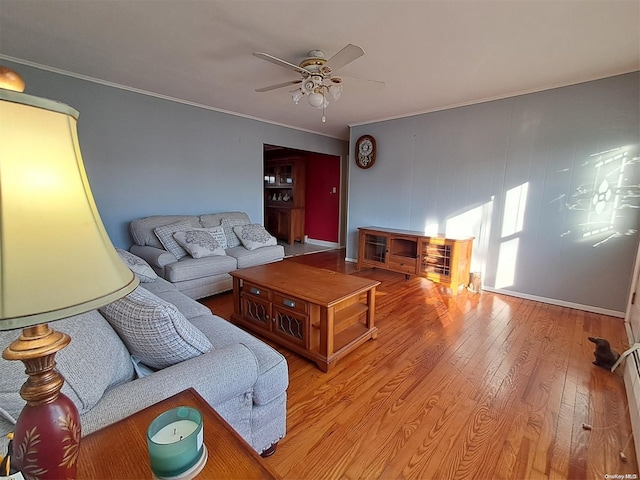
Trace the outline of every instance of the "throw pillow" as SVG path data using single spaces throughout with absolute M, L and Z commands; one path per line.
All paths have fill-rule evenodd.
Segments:
M 202 229 L 190 230 L 182 232 L 177 232 L 173 234 L 176 241 L 194 258 L 199 258 L 218 255 L 226 255 L 226 252 L 216 240 L 212 234 Z
M 202 229 L 210 233 L 216 240 L 222 248 L 228 248 L 227 241 L 227 237 L 224 232 L 224 228 L 221 224 L 216 227 L 211 227 Z
M 132 355 L 151 368 L 161 369 L 195 357 L 207 352 L 213 347 L 204 334 L 189 322 L 175 306 L 165 301 L 143 288 L 136 288 L 132 293 L 100 309 L 100 311 L 120 336 Z
M 183 221 L 154 228 L 154 232 L 166 250 L 173 254 L 178 259 L 185 257 L 187 253 L 176 241 L 172 235 L 176 232 L 190 230 L 194 228 L 188 221 Z
M 237 226 L 249 224 L 249 223 L 246 219 L 238 218 L 223 218 L 221 225 L 223 226 L 225 235 L 227 240 L 227 248 L 232 248 L 241 245 L 240 240 L 234 232 L 233 228 Z
M 118 248 L 116 248 L 117 253 L 130 270 L 137 276 L 141 283 L 149 283 L 153 282 L 158 278 L 156 273 L 145 260 L 125 250 Z
M 245 225 L 235 226 L 233 229 L 243 246 L 249 250 L 254 250 L 261 247 L 273 245 L 277 245 L 277 240 L 260 224 L 249 224 Z
M 202 230 L 207 232 L 211 234 L 223 249 L 228 248 L 227 243 L 226 236 L 224 231 L 224 227 L 222 225 L 218 225 L 218 226 L 202 228 L 196 228 L 192 230 Z

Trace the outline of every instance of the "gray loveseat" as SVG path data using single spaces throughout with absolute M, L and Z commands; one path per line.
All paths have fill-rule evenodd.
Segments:
M 158 275 L 175 285 L 179 290 L 192 298 L 197 299 L 212 295 L 232 289 L 232 279 L 229 273 L 234 270 L 281 260 L 284 258 L 284 248 L 276 243 L 275 238 L 258 238 L 259 242 L 247 243 L 252 249 L 246 248 L 238 234 L 238 228 L 254 226 L 245 212 L 225 212 L 200 215 L 156 215 L 133 220 L 130 224 L 130 230 L 134 243 L 130 251 L 148 262 Z M 171 228 L 163 235 L 159 235 L 159 228 L 165 230 L 172 225 L 183 231 L 188 228 L 192 230 L 220 228 L 224 233 L 222 238 L 224 254 L 195 258 L 174 242 Z M 264 240 L 264 247 L 259 243 Z
M 107 306 L 72 318 L 51 322 L 50 327 L 71 335 L 71 344 L 56 354 L 57 368 L 66 379 L 62 390 L 76 405 L 81 416 L 82 431 L 85 435 L 128 416 L 137 411 L 190 387 L 194 388 L 258 453 L 266 455 L 273 452 L 286 430 L 286 390 L 288 386 L 288 368 L 285 358 L 273 348 L 221 318 L 212 314 L 208 308 L 178 291 L 174 285 L 155 275 L 147 264 L 140 275 L 130 259 L 129 264 L 143 282 L 130 295 Z M 0 436 L 0 446 L 5 452 L 5 434 L 13 429 L 6 416 L 17 418 L 24 404 L 18 392 L 26 377 L 22 362 L 0 360 Z M 153 372 L 140 378 L 136 372 L 145 366 L 132 362 L 133 354 L 156 366 Z M 2 331 L 0 335 L 0 348 L 3 349 L 19 336 L 19 331 Z M 121 256 L 128 255 L 140 264 L 145 263 L 121 250 Z M 161 332 L 160 338 L 153 338 L 154 332 Z M 160 327 L 151 323 L 159 319 Z

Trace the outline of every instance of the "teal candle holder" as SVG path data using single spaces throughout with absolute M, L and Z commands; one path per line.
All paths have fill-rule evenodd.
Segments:
M 207 459 L 207 452 L 203 440 L 203 416 L 196 408 L 181 406 L 162 413 L 152 421 L 147 431 L 147 442 L 152 472 L 157 479 L 184 479 L 191 478 L 201 471 Z

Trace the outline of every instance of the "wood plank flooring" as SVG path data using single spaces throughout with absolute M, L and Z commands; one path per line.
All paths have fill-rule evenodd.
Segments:
M 485 292 L 476 295 L 465 291 L 454 297 L 428 280 L 369 268 L 356 273 L 354 264 L 344 262 L 344 249 L 284 259 L 381 281 L 376 294 L 376 322 L 380 335 L 339 361 L 331 372 L 324 374 L 311 362 L 276 345 L 289 361 L 290 385 L 288 392 L 287 436 L 280 442 L 276 455 L 264 460 L 284 479 L 573 479 L 639 478 L 621 371 L 613 374 L 592 364 L 594 345 L 587 340 L 588 335 L 607 337 L 615 350 L 622 351 L 628 347 L 622 319 Z M 228 319 L 232 311 L 232 297 L 229 292 L 202 301 L 215 313 Z M 619 456 L 623 449 L 626 461 Z

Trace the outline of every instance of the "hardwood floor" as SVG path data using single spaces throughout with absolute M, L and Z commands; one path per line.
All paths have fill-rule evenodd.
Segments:
M 592 365 L 594 347 L 586 337 L 599 336 L 609 339 L 613 348 L 621 352 L 628 347 L 622 319 L 485 292 L 478 294 L 462 292 L 454 298 L 427 280 L 370 268 L 356 273 L 354 264 L 344 262 L 344 249 L 284 259 L 382 281 L 376 295 L 376 322 L 380 335 L 340 361 L 330 373 L 322 373 L 313 363 L 278 346 L 289 362 L 287 436 L 281 441 L 275 455 L 265 460 L 283 479 L 397 479 L 535 479 L 539 478 L 572 479 L 639 478 L 621 371 L 612 373 Z M 229 292 L 202 301 L 217 314 L 228 319 L 232 311 L 232 296 Z M 628 459 L 620 459 L 622 450 Z

